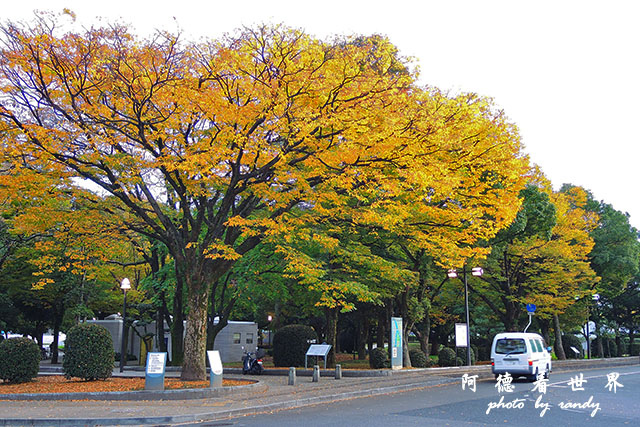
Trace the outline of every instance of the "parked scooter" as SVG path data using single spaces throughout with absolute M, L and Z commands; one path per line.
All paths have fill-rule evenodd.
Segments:
M 251 352 L 245 350 L 242 360 L 243 364 L 243 374 L 251 374 L 260 375 L 263 370 L 263 365 L 262 354 L 258 354 L 261 352 Z

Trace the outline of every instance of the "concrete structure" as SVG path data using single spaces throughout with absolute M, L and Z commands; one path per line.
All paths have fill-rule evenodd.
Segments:
M 213 349 L 219 351 L 223 363 L 241 361 L 244 349 L 254 352 L 258 344 L 258 333 L 257 324 L 253 322 L 237 321 L 229 321 L 228 325 L 220 331 L 216 338 Z M 147 350 L 152 351 L 158 351 L 159 346 L 155 335 L 156 327 L 154 321 L 143 326 L 134 324 L 135 331 L 129 330 L 127 341 L 127 352 L 136 356 L 137 361 L 129 361 L 127 365 L 138 365 L 143 366 L 145 363 Z M 114 345 L 114 351 L 120 352 L 122 328 L 122 318 L 118 315 L 112 315 L 103 320 L 90 320 L 86 323 L 94 323 L 104 326 L 111 334 Z M 169 360 L 171 360 L 171 338 L 168 327 L 165 322 L 165 330 L 164 339 L 167 346 Z M 143 345 L 141 337 L 146 337 L 147 345 Z

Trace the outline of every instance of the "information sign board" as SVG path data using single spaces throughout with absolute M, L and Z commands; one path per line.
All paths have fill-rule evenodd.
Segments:
M 467 347 L 467 324 L 465 323 L 455 323 L 455 337 L 456 347 Z
M 403 355 L 402 351 L 403 347 L 402 337 L 403 319 L 399 317 L 391 317 L 391 352 L 392 356 L 391 361 L 391 369 L 401 369 L 403 364 Z
M 146 372 L 148 374 L 164 374 L 165 371 L 166 353 L 148 353 Z
M 331 345 L 325 344 L 312 344 L 307 351 L 305 357 L 305 368 L 307 368 L 307 357 L 311 356 L 320 357 L 324 357 L 324 367 L 326 370 L 326 359 L 329 352 L 331 348 Z
M 147 360 L 145 374 L 145 390 L 164 390 L 164 383 L 166 360 L 167 353 L 149 352 L 147 355 Z

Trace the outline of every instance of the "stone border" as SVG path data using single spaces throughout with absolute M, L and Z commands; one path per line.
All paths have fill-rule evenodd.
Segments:
M 126 400 L 130 401 L 153 400 L 179 400 L 212 398 L 219 397 L 239 392 L 250 392 L 260 391 L 267 388 L 266 386 L 257 381 L 252 384 L 212 388 L 190 389 L 177 389 L 152 391 L 148 390 L 112 392 L 89 392 L 67 393 L 24 393 L 0 394 L 0 400 L 8 400 L 12 401 L 31 400 L 45 401 L 52 400 L 93 400 L 116 401 Z
M 102 392 L 80 393 L 64 393 L 0 394 L 0 400 L 108 400 L 175 400 L 213 398 L 227 395 L 231 393 L 249 391 L 259 391 L 267 387 L 258 381 L 253 384 L 227 387 L 194 389 L 182 389 L 157 391 Z M 448 376 L 458 376 L 463 373 L 476 372 L 483 378 L 488 378 L 492 376 L 490 365 L 476 365 L 470 367 L 466 366 L 452 367 L 422 368 L 395 370 L 388 369 L 378 370 L 358 370 L 342 369 L 342 377 L 382 377 L 418 375 L 427 373 Z M 635 356 L 613 358 L 589 359 L 553 360 L 552 365 L 553 371 L 591 369 L 640 364 L 640 358 Z M 288 376 L 288 368 L 272 368 L 264 370 L 262 375 Z M 312 376 L 313 369 L 296 369 L 296 376 Z M 230 374 L 242 374 L 242 368 L 226 368 L 223 373 Z M 321 370 L 321 377 L 331 377 L 335 376 L 335 370 Z M 251 376 L 251 380 L 255 380 L 255 376 Z

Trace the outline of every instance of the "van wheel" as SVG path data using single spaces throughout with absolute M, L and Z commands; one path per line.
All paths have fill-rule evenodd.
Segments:
M 548 365 L 547 365 L 544 376 L 545 379 L 549 379 L 550 377 L 550 370 Z
M 536 370 L 534 374 L 527 377 L 530 382 L 535 382 L 537 380 L 538 372 L 538 368 L 536 368 Z

